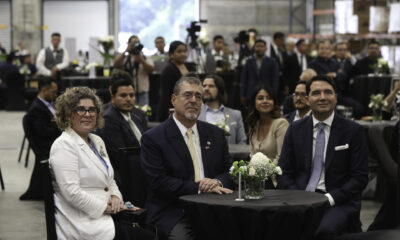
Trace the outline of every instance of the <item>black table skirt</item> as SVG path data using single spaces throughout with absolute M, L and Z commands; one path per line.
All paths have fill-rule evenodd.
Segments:
M 244 239 L 248 240 L 265 239 L 302 239 L 307 240 L 311 239 L 323 215 L 325 209 L 329 204 L 327 198 L 321 194 L 302 191 L 290 190 L 265 190 L 265 199 L 257 200 L 247 200 L 243 202 L 234 201 L 237 196 L 237 192 L 227 195 L 205 194 L 185 196 L 181 197 L 181 201 L 185 210 L 185 213 L 191 221 L 198 239 Z
M 354 77 L 354 83 L 351 88 L 351 93 L 353 98 L 363 105 L 363 106 L 367 108 L 370 101 L 371 94 L 375 94 L 382 93 L 385 97 L 390 91 L 391 85 L 391 81 L 392 77 L 390 75 L 384 76 L 373 76 L 362 75 Z

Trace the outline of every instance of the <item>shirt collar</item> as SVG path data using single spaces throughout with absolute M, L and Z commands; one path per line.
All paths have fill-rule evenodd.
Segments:
M 38 99 L 43 102 L 46 106 L 47 107 L 49 107 L 53 105 L 49 102 L 45 100 L 38 96 L 37 97 Z
M 301 119 L 300 118 L 299 112 L 297 109 L 296 112 L 295 118 Z M 303 117 L 303 118 L 309 116 L 311 114 L 311 110 L 309 110 Z
M 126 114 L 125 114 L 120 111 L 119 110 L 120 113 L 126 121 L 129 121 L 131 119 L 130 112 L 129 112 Z
M 323 121 L 322 122 L 326 125 L 330 127 L 331 127 L 333 121 L 334 115 L 334 113 L 335 115 L 334 110 L 331 115 L 326 119 Z M 316 126 L 320 121 L 315 118 L 313 114 L 312 116 L 313 120 L 313 127 L 315 128 Z
M 187 128 L 177 119 L 176 119 L 175 115 L 173 115 L 173 119 L 177 125 L 179 130 L 180 130 L 181 134 L 185 137 L 186 135 L 186 131 L 187 133 L 188 128 Z M 198 136 L 197 123 L 196 123 L 190 128 L 193 130 L 193 134 L 196 136 Z
M 214 50 L 216 49 L 212 49 L 211 52 L 212 55 L 221 55 L 221 52 L 223 51 L 217 52 Z
M 214 112 L 221 112 L 219 111 L 223 112 L 224 110 L 224 106 L 222 103 L 219 108 L 215 110 L 216 109 L 211 108 L 206 104 L 204 104 L 205 106 L 206 113 L 207 111 Z
M 56 51 L 55 50 L 52 44 L 49 46 L 49 47 L 52 52 Z M 62 48 L 59 46 L 57 50 L 58 53 Z

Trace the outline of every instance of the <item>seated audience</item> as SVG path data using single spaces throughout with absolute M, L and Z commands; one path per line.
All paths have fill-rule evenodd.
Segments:
M 187 50 L 186 46 L 183 42 L 179 41 L 175 41 L 170 44 L 169 51 L 169 62 L 161 74 L 160 81 L 161 89 L 160 98 L 158 108 L 158 121 L 161 122 L 167 119 L 169 115 L 169 110 L 172 106 L 170 100 L 171 95 L 175 84 L 181 77 L 188 74 L 188 70 L 185 65 L 185 62 L 187 58 Z
M 149 91 L 150 87 L 149 78 L 149 74 L 154 71 L 154 67 L 153 63 L 151 59 L 146 57 L 141 50 L 140 45 L 143 49 L 143 45 L 140 44 L 140 40 L 137 36 L 133 35 L 128 39 L 128 45 L 125 51 L 117 56 L 114 61 L 114 68 L 124 70 L 131 74 L 136 91 L 136 100 L 139 105 L 149 105 Z
M 254 89 L 254 91 L 250 100 L 249 113 L 247 120 L 249 130 L 250 154 L 253 155 L 258 152 L 262 152 L 276 164 L 278 163 L 278 160 L 281 153 L 284 136 L 289 125 L 288 121 L 284 118 L 281 117 L 280 108 L 277 102 L 277 98 L 271 87 L 260 85 Z M 276 182 L 274 181 L 274 185 L 276 186 Z
M 26 55 L 21 56 L 23 60 L 21 66 L 19 67 L 20 71 L 21 74 L 30 76 L 31 77 L 36 75 L 37 69 L 35 65 L 32 62 L 31 54 L 30 53 L 26 53 Z
M 253 101 L 250 98 L 255 86 L 262 84 L 270 86 L 274 92 L 278 92 L 279 82 L 279 66 L 277 62 L 273 59 L 269 57 L 265 56 L 267 50 L 267 46 L 264 40 L 259 39 L 255 41 L 254 48 L 255 55 L 248 59 L 245 64 L 241 74 L 240 93 L 241 102 L 245 107 L 249 101 Z
M 30 135 L 29 143 L 35 154 L 35 163 L 29 186 L 26 192 L 20 196 L 19 200 L 36 200 L 43 199 L 43 191 L 42 174 L 40 165 L 40 161 L 47 160 L 49 159 L 50 149 L 54 141 L 61 133 L 55 122 L 56 112 L 54 108 L 54 101 L 57 95 L 58 87 L 54 80 L 47 77 L 39 77 L 38 81 L 39 91 L 36 99 L 32 103 L 27 113 L 26 118 L 27 128 L 30 129 L 29 133 L 26 133 Z
M 51 148 L 49 164 L 53 177 L 55 208 L 56 233 L 59 239 L 153 239 L 152 234 L 138 227 L 113 221 L 111 215 L 127 209 L 122 198 L 114 179 L 114 172 L 109 160 L 104 143 L 101 138 L 91 132 L 102 125 L 101 108 L 101 102 L 92 89 L 85 87 L 74 87 L 66 90 L 64 94 L 57 98 L 56 104 L 57 126 L 64 131 L 61 136 L 57 138 Z M 133 211 L 139 210 L 134 207 Z
M 368 181 L 368 150 L 364 128 L 353 121 L 342 118 L 334 111 L 337 100 L 334 82 L 328 76 L 316 76 L 307 83 L 308 102 L 312 111 L 311 115 L 295 122 L 290 125 L 285 136 L 282 153 L 280 157 L 279 164 L 282 169 L 283 174 L 278 177 L 278 187 L 282 189 L 289 189 L 302 190 L 324 194 L 331 206 L 325 212 L 315 234 L 315 239 L 334 239 L 345 232 L 361 231 L 361 223 L 359 219 L 361 204 L 361 193 Z
M 381 56 L 380 49 L 380 45 L 377 41 L 373 40 L 372 40 L 368 42 L 367 47 L 367 52 L 368 56 L 363 58 L 357 62 L 354 68 L 354 76 L 361 75 L 365 75 L 376 72 L 378 65 L 378 60 Z M 390 74 L 390 70 L 389 70 L 388 66 L 382 66 L 382 72 L 386 74 Z
M 225 135 L 221 129 L 213 125 L 197 120 L 200 113 L 203 96 L 203 91 L 200 79 L 193 77 L 183 76 L 175 85 L 171 99 L 175 111 L 172 117 L 142 135 L 141 146 L 141 162 L 148 181 L 148 195 L 146 206 L 148 210 L 147 219 L 148 223 L 156 226 L 169 239 L 195 239 L 193 230 L 179 203 L 179 197 L 184 195 L 202 193 L 232 193 L 233 182 L 229 172 L 232 163 L 229 156 Z
M 288 95 L 284 100 L 283 104 L 283 108 L 282 110 L 285 115 L 290 113 L 296 110 L 295 105 L 294 107 L 293 100 L 294 96 L 292 95 Z M 299 81 L 306 81 L 306 82 L 310 80 L 315 76 L 318 74 L 315 71 L 315 70 L 309 68 L 305 70 L 304 70 L 300 76 Z
M 120 186 L 119 167 L 119 154 L 118 149 L 128 147 L 140 147 L 140 140 L 141 136 L 147 127 L 147 122 L 145 114 L 140 110 L 134 107 L 135 105 L 135 90 L 129 74 L 117 73 L 112 76 L 110 88 L 111 100 L 111 104 L 104 113 L 103 116 L 105 124 L 103 128 L 97 130 L 97 134 L 102 138 L 106 145 L 106 148 L 112 165 L 115 172 L 115 176 L 118 186 Z
M 203 81 L 204 95 L 204 104 L 202 106 L 200 115 L 199 120 L 214 124 L 220 124 L 224 125 L 226 124 L 229 128 L 229 136 L 226 136 L 228 144 L 246 144 L 247 137 L 246 136 L 241 113 L 240 111 L 224 106 L 227 98 L 224 81 L 222 78 L 216 75 L 207 75 Z
M 298 81 L 295 90 L 293 94 L 293 103 L 296 110 L 292 112 L 285 115 L 285 118 L 291 123 L 298 120 L 302 118 L 310 115 L 311 113 L 310 107 L 308 105 L 307 101 L 306 86 L 307 82 L 305 81 Z
M 49 76 L 53 78 L 57 78 L 58 72 L 68 67 L 69 65 L 69 56 L 67 50 L 60 46 L 61 40 L 61 35 L 58 33 L 53 33 L 51 36 L 51 44 L 50 46 L 39 51 L 36 61 L 36 66 L 38 70 L 39 75 Z

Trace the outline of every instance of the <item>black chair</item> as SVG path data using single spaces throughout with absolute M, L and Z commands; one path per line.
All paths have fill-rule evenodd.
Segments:
M 48 160 L 44 160 L 40 162 L 42 175 L 42 178 L 44 194 L 45 214 L 46 220 L 47 240 L 56 240 L 57 238 L 55 222 L 55 212 L 54 195 L 54 191 L 52 183 L 52 179 L 51 172 L 50 172 Z
M 18 110 L 16 111 L 26 110 L 26 107 L 23 94 L 24 94 L 25 82 L 24 76 L 22 75 L 18 72 L 13 72 L 6 77 L 5 81 L 7 85 L 7 99 L 6 110 L 11 111 L 9 110 L 13 111 Z
M 377 152 L 379 164 L 381 170 L 381 174 L 385 185 L 384 200 L 383 204 L 373 222 L 367 231 L 386 229 L 391 229 L 400 226 L 400 201 L 399 166 L 397 159 L 397 154 L 398 148 L 397 144 L 398 140 L 398 126 L 388 126 L 383 129 L 371 128 L 369 132 L 369 137 Z
M 25 158 L 25 168 L 27 168 L 29 159 L 30 151 L 31 147 L 30 142 L 28 139 L 27 134 L 29 130 L 28 128 L 29 122 L 28 124 L 27 114 L 25 114 L 23 118 L 23 125 L 24 135 L 20 150 L 18 160 L 19 163 L 21 160 L 22 153 L 25 145 L 25 141 L 28 140 L 28 146 Z
M 119 151 L 120 160 L 119 158 L 120 165 L 119 169 L 121 180 L 122 189 L 120 189 L 123 196 L 124 200 L 132 202 L 135 206 L 144 207 L 147 195 L 146 192 L 147 185 L 146 178 L 141 166 L 140 159 L 140 147 L 127 147 L 125 148 L 120 148 Z
M 2 190 L 5 190 L 4 183 L 1 170 L 1 166 L 0 169 L 0 182 Z

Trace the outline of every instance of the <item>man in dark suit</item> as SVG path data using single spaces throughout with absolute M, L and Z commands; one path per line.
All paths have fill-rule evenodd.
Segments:
M 368 180 L 368 152 L 366 138 L 363 127 L 352 121 L 346 120 L 335 113 L 334 109 L 337 102 L 337 96 L 334 83 L 331 79 L 325 76 L 316 76 L 307 85 L 308 102 L 312 111 L 312 115 L 292 123 L 287 130 L 279 163 L 283 173 L 278 179 L 278 186 L 283 189 L 295 189 L 323 193 L 329 201 L 331 207 L 326 210 L 318 228 L 315 233 L 316 239 L 333 239 L 337 236 L 347 231 L 361 230 L 359 218 L 361 203 L 360 196 Z
M 197 120 L 200 113 L 203 96 L 203 90 L 199 78 L 185 76 L 176 82 L 171 100 L 175 110 L 173 116 L 158 126 L 149 130 L 142 136 L 141 145 L 141 159 L 143 168 L 147 176 L 148 184 L 148 196 L 146 206 L 148 210 L 147 222 L 155 226 L 170 239 L 194 239 L 193 231 L 179 204 L 179 197 L 184 195 L 202 193 L 200 192 L 224 194 L 233 192 L 229 188 L 233 188 L 233 182 L 229 173 L 229 169 L 232 163 L 229 156 L 227 143 L 223 131 L 216 126 Z
M 311 57 L 307 55 L 308 47 L 304 39 L 301 39 L 297 41 L 296 45 L 296 49 L 292 55 L 288 56 L 285 66 L 284 75 L 285 81 L 289 89 L 289 94 L 293 93 L 296 87 L 296 85 L 300 76 L 302 72 L 306 70 L 308 66 L 311 61 Z
M 129 75 L 121 73 L 112 75 L 111 83 L 112 82 L 109 89 L 111 94 L 111 105 L 106 110 L 103 115 L 105 123 L 104 127 L 96 132 L 102 138 L 106 145 L 107 151 L 112 165 L 114 169 L 117 183 L 120 184 L 119 173 L 119 154 L 118 149 L 128 147 L 140 147 L 140 139 L 147 127 L 147 121 L 144 113 L 140 110 L 134 107 L 135 103 L 135 90 L 131 79 Z
M 307 95 L 306 90 L 306 83 L 308 82 L 300 80 L 302 81 L 298 81 L 297 85 L 293 94 L 293 104 L 296 110 L 284 115 L 285 118 L 291 123 L 298 120 L 310 115 L 311 113 L 310 107 L 308 105 L 306 98 Z
M 276 60 L 278 64 L 279 68 L 279 85 L 278 90 L 276 93 L 278 97 L 278 102 L 282 102 L 284 96 L 288 94 L 289 93 L 289 89 L 286 81 L 285 80 L 284 71 L 285 73 L 285 67 L 288 55 L 286 51 L 285 41 L 285 37 L 284 33 L 280 32 L 275 32 L 273 35 L 273 40 L 270 45 L 270 56 L 271 58 Z
M 249 100 L 255 86 L 260 84 L 269 85 L 277 94 L 279 85 L 279 67 L 277 62 L 273 59 L 264 55 L 267 49 L 266 41 L 260 39 L 255 41 L 254 49 L 255 55 L 247 60 L 244 67 L 242 71 L 241 80 L 240 87 L 241 85 L 240 91 L 241 103 L 245 106 Z
M 41 179 L 42 175 L 40 169 L 40 161 L 49 159 L 50 148 L 54 141 L 61 133 L 54 120 L 56 111 L 53 106 L 53 102 L 57 95 L 57 84 L 49 78 L 44 77 L 40 77 L 38 81 L 39 83 L 39 92 L 37 98 L 34 100 L 29 109 L 26 116 L 27 120 L 26 119 L 27 126 L 26 127 L 29 132 L 26 133 L 31 147 L 35 154 L 35 164 L 28 189 L 24 194 L 20 196 L 20 200 L 38 200 L 43 198 L 43 192 Z
M 378 66 L 379 65 L 378 60 L 381 56 L 380 49 L 380 44 L 376 40 L 372 40 L 368 42 L 367 47 L 367 52 L 368 56 L 362 59 L 357 62 L 354 68 L 354 73 L 353 71 L 354 76 L 361 75 L 366 75 L 372 73 L 373 73 L 377 70 Z M 387 64 L 381 66 L 382 70 L 381 68 L 382 73 L 386 74 L 390 74 L 390 70 Z

